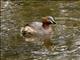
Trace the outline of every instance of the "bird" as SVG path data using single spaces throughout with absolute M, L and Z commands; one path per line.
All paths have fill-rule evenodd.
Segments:
M 51 16 L 45 16 L 41 18 L 42 21 L 41 22 L 37 21 L 30 22 L 29 24 L 24 25 L 21 29 L 21 34 L 25 40 L 25 41 L 35 41 L 33 38 L 37 37 L 39 39 L 42 41 L 43 41 L 43 45 L 47 47 L 48 48 L 53 44 L 51 43 L 50 38 L 52 38 L 53 34 L 52 24 L 56 24 L 55 20 L 56 19 Z M 32 37 L 32 40 L 31 39 Z

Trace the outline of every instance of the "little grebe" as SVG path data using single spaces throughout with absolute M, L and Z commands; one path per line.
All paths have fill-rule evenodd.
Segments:
M 38 22 L 34 21 L 36 22 L 32 22 L 28 24 L 27 24 L 23 27 L 21 29 L 22 36 L 24 37 L 27 42 L 28 37 L 29 38 L 36 37 L 41 39 L 44 40 L 44 44 L 46 45 L 47 43 L 50 44 L 48 40 L 47 39 L 52 37 L 53 33 L 52 27 L 51 26 L 52 24 L 56 24 L 55 19 L 51 16 L 44 16 L 46 17 L 42 17 L 42 22 Z

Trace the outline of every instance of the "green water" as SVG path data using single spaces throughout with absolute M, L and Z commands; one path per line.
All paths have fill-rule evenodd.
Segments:
M 1 50 L 0 48 L 1 54 L 1 59 L 4 60 L 80 60 L 80 1 L 49 1 L 51 0 L 45 1 L 40 0 L 38 1 L 26 0 L 12 1 L 8 0 L 10 1 L 1 1 L 1 27 L 0 25 L 1 30 L 0 34 L 1 38 Z M 53 42 L 55 48 L 54 51 L 44 51 L 45 48 L 40 44 L 37 44 L 40 42 L 35 43 L 25 42 L 21 35 L 20 34 L 20 28 L 25 25 L 25 24 L 30 22 L 33 21 L 41 21 L 41 17 L 45 16 L 49 16 L 48 15 L 54 16 L 57 23 L 56 25 L 53 25 L 54 35 L 53 34 L 53 39 L 50 40 Z

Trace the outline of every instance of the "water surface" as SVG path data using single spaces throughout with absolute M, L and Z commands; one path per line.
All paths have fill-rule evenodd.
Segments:
M 1 30 L 0 34 L 1 38 L 1 59 L 4 60 L 80 60 L 80 1 L 30 1 L 32 0 L 26 1 L 21 0 L 19 1 L 1 1 L 1 27 L 0 25 Z M 21 35 L 20 34 L 20 28 L 25 25 L 25 24 L 30 22 L 33 21 L 42 21 L 40 20 L 42 16 L 48 16 L 46 15 L 50 15 L 55 17 L 57 24 L 55 25 L 53 25 L 54 34 L 52 39 L 50 40 L 53 42 L 55 49 L 52 51 L 46 51 L 46 50 L 40 43 L 40 42 L 35 43 L 25 42 Z

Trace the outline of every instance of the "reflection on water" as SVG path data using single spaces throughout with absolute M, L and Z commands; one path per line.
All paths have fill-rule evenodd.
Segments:
M 73 1 L 75 2 L 71 1 L 72 2 L 68 1 L 69 2 L 62 1 L 42 1 L 44 2 L 40 1 L 2 1 L 1 4 L 1 27 L 0 25 L 1 30 L 0 34 L 1 38 L 1 56 L 2 60 L 80 60 L 80 6 L 79 8 L 80 4 L 80 1 Z M 54 26 L 53 27 L 54 32 L 53 39 L 50 40 L 53 42 L 54 46 L 55 47 L 51 49 L 54 51 L 49 51 L 43 47 L 39 41 L 35 42 L 37 43 L 29 42 L 25 42 L 24 40 L 20 35 L 20 30 L 21 26 L 22 26 L 27 23 L 31 21 L 35 21 L 36 20 L 40 21 L 39 19 L 43 16 L 47 16 L 45 15 L 50 15 L 55 16 L 55 17 L 57 24 Z

